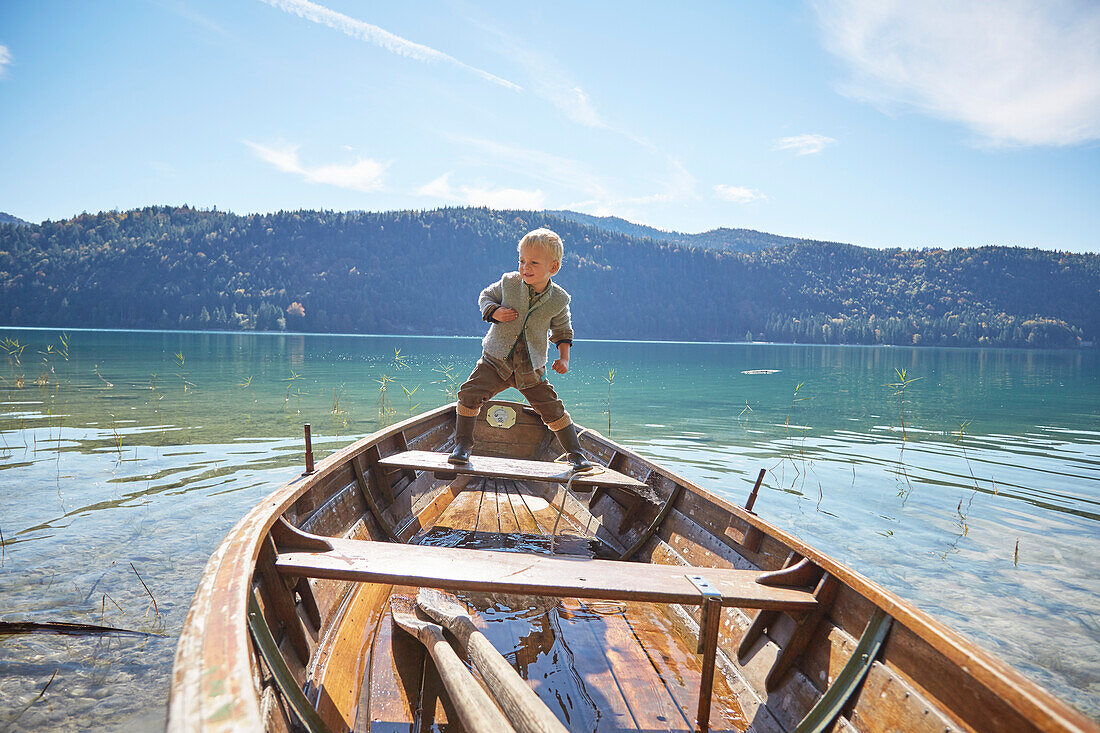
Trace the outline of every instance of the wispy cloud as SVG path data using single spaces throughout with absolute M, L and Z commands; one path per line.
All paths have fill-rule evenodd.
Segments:
M 478 23 L 479 29 L 498 38 L 498 51 L 525 73 L 531 93 L 546 102 L 568 120 L 585 127 L 601 130 L 629 141 L 644 149 L 658 192 L 640 195 L 624 195 L 623 190 L 630 188 L 637 189 L 641 182 L 636 176 L 628 181 L 612 181 L 610 176 L 595 173 L 586 165 L 535 151 L 481 143 L 498 161 L 507 161 L 514 171 L 541 178 L 581 195 L 582 199 L 564 205 L 569 208 L 605 215 L 612 213 L 637 217 L 644 210 L 632 208 L 697 198 L 695 178 L 677 158 L 626 126 L 609 119 L 599 111 L 597 103 L 568 68 L 541 44 L 533 43 L 529 37 L 510 34 L 491 24 Z
M 587 163 L 542 151 L 479 138 L 445 135 L 452 142 L 466 146 L 475 152 L 474 160 L 481 164 L 490 162 L 511 173 L 548 184 L 560 192 L 579 194 L 580 198 L 561 205 L 565 208 L 603 215 L 640 216 L 644 211 L 633 207 L 688 200 L 697 197 L 695 193 L 695 179 L 680 161 L 671 156 L 664 156 L 666 168 L 659 177 L 661 189 L 655 193 L 631 196 L 622 194 L 623 181 L 612 181 L 607 176 L 597 173 Z M 515 189 L 506 189 L 530 200 L 545 201 L 541 187 L 534 192 Z M 430 186 L 448 182 L 445 176 L 420 189 L 420 193 L 428 195 Z M 448 189 L 451 200 L 464 200 L 455 191 Z M 655 155 L 661 155 L 657 149 L 646 144 L 647 149 Z M 631 180 L 628 185 L 636 187 L 638 182 Z M 524 208 L 538 208 L 533 205 Z
M 511 188 L 494 188 L 462 185 L 455 188 L 450 181 L 451 173 L 447 172 L 420 188 L 416 192 L 423 196 L 475 206 L 483 206 L 500 209 L 542 210 L 545 206 L 545 195 L 539 188 L 533 191 Z
M 852 75 L 841 92 L 886 108 L 903 106 L 966 125 L 989 143 L 1004 145 L 1072 145 L 1100 139 L 1100 4 L 1087 0 L 1000 0 L 944 0 L 912 3 L 901 0 L 818 0 L 817 11 L 826 47 L 849 65 Z
M 271 147 L 245 140 L 243 141 L 257 157 L 281 171 L 298 175 L 306 182 L 324 184 L 341 188 L 365 192 L 377 191 L 382 188 L 384 174 L 388 164 L 378 162 L 368 158 L 361 158 L 351 163 L 342 163 L 313 166 L 306 166 L 300 160 L 297 146 Z
M 499 52 L 524 72 L 528 77 L 534 94 L 549 103 L 571 120 L 587 127 L 612 129 L 596 109 L 589 96 L 556 59 L 528 37 L 520 38 L 506 32 L 492 24 L 474 21 L 475 25 L 481 30 L 497 39 Z
M 715 194 L 720 198 L 724 200 L 736 203 L 744 204 L 768 200 L 767 195 L 758 190 L 745 187 L 736 186 L 725 184 L 719 184 L 714 187 Z
M 563 83 L 555 85 L 548 83 L 542 83 L 540 91 L 542 96 L 563 112 L 571 120 L 585 126 L 595 128 L 611 129 L 616 132 L 621 132 L 612 128 L 595 109 L 588 95 L 580 86 Z
M 228 39 L 239 40 L 236 36 L 229 32 L 223 27 L 209 18 L 196 11 L 187 4 L 181 0 L 175 0 L 171 2 L 154 0 L 154 4 L 165 10 L 216 33 Z
M 539 180 L 595 198 L 605 198 L 609 195 L 607 182 L 587 165 L 579 161 L 554 155 L 546 152 L 485 139 L 447 135 L 451 141 L 475 150 L 480 162 L 491 161 L 510 172 Z
M 12 58 L 11 52 L 6 45 L 0 45 L 0 79 L 5 78 L 8 66 L 11 64 Z
M 810 155 L 822 152 L 827 146 L 836 142 L 833 138 L 818 134 L 807 134 L 781 138 L 774 140 L 774 147 L 778 150 L 792 150 L 798 155 Z
M 370 43 L 393 53 L 422 62 L 450 64 L 471 72 L 486 80 L 515 91 L 521 91 L 522 87 L 512 82 L 462 62 L 447 54 L 430 47 L 408 40 L 376 26 L 343 14 L 307 0 L 260 0 L 274 7 L 307 20 L 327 26 L 354 38 Z
M 616 209 L 622 211 L 634 211 L 628 207 L 644 205 L 681 202 L 698 198 L 695 189 L 696 181 L 694 177 L 679 160 L 671 156 L 665 156 L 665 163 L 668 167 L 661 179 L 663 190 L 649 194 L 611 198 L 601 201 L 579 202 L 578 206 L 586 208 L 594 206 L 602 210 Z M 659 151 L 653 148 L 654 155 L 659 155 Z

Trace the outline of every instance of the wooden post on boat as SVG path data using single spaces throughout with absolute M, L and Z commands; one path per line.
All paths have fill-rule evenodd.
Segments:
M 430 654 L 456 713 L 465 729 L 474 733 L 515 733 L 513 728 L 448 643 L 439 625 L 419 619 L 411 613 L 411 602 L 407 602 L 407 611 L 403 606 L 391 606 L 393 622 L 417 638 L 426 648 Z
M 307 476 L 314 473 L 314 460 L 311 442 L 311 426 L 307 422 L 304 426 L 305 454 L 305 462 L 306 466 L 305 471 L 302 475 Z
M 753 508 L 761 485 L 766 472 L 766 469 L 760 469 L 757 479 L 748 499 L 745 506 L 746 511 L 753 512 Z
M 417 596 L 417 604 L 422 610 L 449 630 L 457 639 L 460 647 L 476 668 L 489 689 L 518 733 L 567 733 L 567 729 L 507 661 L 477 628 L 465 609 L 450 596 L 434 589 L 421 589 Z

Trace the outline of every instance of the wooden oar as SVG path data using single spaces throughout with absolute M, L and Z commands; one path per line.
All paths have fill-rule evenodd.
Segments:
M 418 592 L 417 604 L 422 610 L 454 634 L 462 650 L 475 666 L 491 692 L 518 733 L 567 733 L 567 729 L 505 659 L 476 627 L 464 608 L 451 596 L 437 590 L 424 588 Z
M 445 639 L 441 627 L 402 610 L 402 604 L 391 604 L 392 618 L 398 626 L 416 637 L 429 651 L 455 711 L 465 729 L 473 733 L 515 733 L 513 728 Z M 411 602 L 407 605 L 411 610 Z

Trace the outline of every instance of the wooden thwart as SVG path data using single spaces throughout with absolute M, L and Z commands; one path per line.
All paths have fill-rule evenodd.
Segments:
M 541 596 L 587 598 L 701 605 L 701 594 L 684 572 L 702 576 L 721 594 L 721 606 L 807 612 L 818 605 L 813 593 L 802 590 L 756 584 L 759 571 L 645 564 L 615 561 L 559 557 L 521 553 L 412 545 L 333 538 L 327 538 L 333 549 L 329 551 L 294 551 L 280 553 L 275 563 L 279 571 L 287 575 L 397 584 L 453 590 L 511 593 Z
M 407 585 L 450 590 L 697 605 L 704 607 L 700 638 L 704 672 L 701 681 L 697 726 L 702 730 L 708 729 L 721 609 L 728 606 L 797 613 L 812 611 L 819 602 L 809 590 L 762 584 L 757 580 L 768 575 L 759 571 L 637 563 L 495 551 L 413 545 L 334 538 L 325 538 L 332 548 L 282 551 L 275 562 L 278 570 L 286 575 Z
M 468 464 L 452 464 L 447 461 L 447 454 L 427 451 L 406 451 L 380 459 L 377 464 L 391 468 L 400 468 L 444 474 L 453 474 L 536 481 L 564 484 L 569 481 L 571 474 L 569 464 L 472 455 Z M 633 491 L 648 490 L 644 483 L 607 467 L 596 466 L 594 471 L 576 474 L 573 480 L 573 486 L 593 486 L 616 487 Z

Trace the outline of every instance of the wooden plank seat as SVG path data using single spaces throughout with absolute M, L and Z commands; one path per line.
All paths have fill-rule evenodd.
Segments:
M 811 591 L 757 584 L 760 571 L 649 564 L 497 551 L 399 544 L 325 537 L 332 550 L 280 551 L 275 562 L 279 571 L 286 575 L 427 587 L 456 591 L 477 591 L 545 596 L 702 605 L 704 595 L 688 576 L 700 576 L 721 596 L 721 606 L 803 612 L 812 610 L 818 603 Z
M 566 484 L 570 480 L 571 472 L 568 464 L 510 458 L 481 456 L 471 456 L 468 464 L 452 464 L 447 461 L 448 455 L 444 453 L 414 450 L 401 452 L 381 459 L 377 462 L 382 467 L 409 469 L 447 475 L 465 475 Z M 607 467 L 595 466 L 591 472 L 575 474 L 573 486 L 597 487 L 614 487 L 635 491 L 647 489 L 644 483 Z
M 804 616 L 819 604 L 812 590 L 767 584 L 773 572 L 651 564 L 534 554 L 345 539 L 312 535 L 298 530 L 281 518 L 271 530 L 279 551 L 275 563 L 279 572 L 292 577 L 309 577 L 435 588 L 456 591 L 474 591 L 560 597 L 698 605 L 702 607 L 698 651 L 703 656 L 696 726 L 703 731 L 708 729 L 722 607 L 730 606 L 780 611 Z

